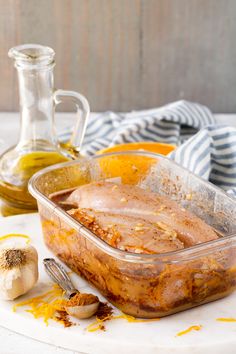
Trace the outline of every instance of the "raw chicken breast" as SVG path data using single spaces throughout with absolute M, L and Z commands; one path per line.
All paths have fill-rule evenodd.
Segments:
M 129 252 L 140 253 L 159 254 L 185 248 L 183 244 L 177 237 L 176 232 L 170 229 L 164 230 L 160 227 L 143 219 L 122 215 L 100 212 L 95 211 L 91 209 L 73 209 L 67 212 L 75 218 L 105 241 L 112 246 Z
M 219 238 L 212 228 L 199 218 L 188 211 L 182 208 L 178 204 L 167 197 L 148 191 L 132 185 L 121 185 L 108 182 L 95 182 L 78 187 L 75 191 L 73 191 L 65 201 L 74 205 L 81 209 L 89 209 L 103 214 L 103 220 L 111 214 L 123 219 L 120 224 L 124 222 L 124 217 L 128 217 L 136 219 L 137 223 L 147 222 L 152 225 L 152 229 L 156 227 L 163 230 L 163 232 L 171 230 L 177 234 L 177 239 L 187 247 Z

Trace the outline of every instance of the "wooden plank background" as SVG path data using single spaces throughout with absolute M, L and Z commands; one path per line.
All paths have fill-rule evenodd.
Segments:
M 16 73 L 10 60 L 7 56 L 8 49 L 17 44 L 34 42 L 51 46 L 56 52 L 55 82 L 57 87 L 76 90 L 86 95 L 90 102 L 92 111 L 114 110 L 125 111 L 136 109 L 142 109 L 162 105 L 168 102 L 184 98 L 200 102 L 207 105 L 215 112 L 236 113 L 236 0 L 0 0 L 0 111 L 18 111 L 17 84 Z

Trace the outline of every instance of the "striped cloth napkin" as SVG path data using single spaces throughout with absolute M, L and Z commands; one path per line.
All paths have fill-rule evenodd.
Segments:
M 140 111 L 134 111 L 130 113 L 122 113 L 106 112 L 91 116 L 88 123 L 84 140 L 83 145 L 82 153 L 86 155 L 93 155 L 97 151 L 113 145 L 131 142 L 148 141 L 164 142 L 176 145 L 179 145 L 205 126 L 211 124 L 215 123 L 214 117 L 208 108 L 199 104 L 181 100 L 159 108 Z M 65 140 L 70 135 L 65 132 L 61 139 Z
M 134 111 L 130 113 L 122 113 L 106 112 L 91 116 L 88 123 L 82 150 L 82 154 L 87 155 L 93 155 L 97 151 L 106 147 L 129 142 L 148 141 L 164 142 L 179 146 L 169 157 L 175 160 L 176 162 L 227 191 L 236 196 L 236 129 L 222 125 L 217 125 L 214 116 L 208 108 L 199 104 L 182 100 L 164 106 L 159 108 L 140 111 Z M 62 140 L 68 140 L 70 133 L 70 127 L 60 135 Z
M 218 186 L 236 198 L 236 128 L 224 125 L 215 124 L 207 126 L 196 134 L 170 154 L 170 157 L 178 163 L 196 174 Z

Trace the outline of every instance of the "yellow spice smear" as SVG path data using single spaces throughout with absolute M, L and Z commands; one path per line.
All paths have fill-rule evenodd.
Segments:
M 181 336 L 186 334 L 194 330 L 197 331 L 201 330 L 202 328 L 202 326 L 200 325 L 195 325 L 191 326 L 187 329 L 176 334 L 178 335 L 175 336 Z
M 26 243 L 29 244 L 31 240 L 29 236 L 24 234 L 12 233 L 11 234 L 7 234 L 2 236 L 0 236 L 0 241 L 5 240 L 9 238 L 22 238 L 26 239 Z
M 222 322 L 236 322 L 236 318 L 218 318 L 215 320 Z

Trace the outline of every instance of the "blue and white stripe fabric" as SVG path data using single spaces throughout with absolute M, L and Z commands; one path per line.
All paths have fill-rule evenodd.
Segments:
M 236 128 L 224 125 L 210 125 L 200 131 L 191 138 L 172 153 L 169 156 L 178 163 L 196 174 L 220 187 L 232 195 L 236 197 Z
M 236 197 L 236 129 L 223 125 L 217 125 L 214 116 L 208 108 L 202 105 L 195 103 L 181 100 L 159 108 L 142 111 L 136 111 L 129 113 L 116 113 L 110 112 L 100 113 L 91 117 L 88 123 L 82 150 L 82 154 L 87 155 L 92 155 L 101 149 L 118 144 L 130 142 L 147 141 L 163 142 L 173 144 L 179 147 L 169 155 L 173 159 L 178 163 L 205 179 L 210 181 Z M 67 129 L 61 136 L 61 140 L 68 140 L 70 133 L 70 129 Z
M 100 113 L 91 117 L 88 123 L 81 153 L 87 155 L 93 155 L 97 151 L 106 147 L 129 142 L 149 141 L 164 142 L 176 145 L 179 145 L 205 126 L 211 124 L 215 123 L 214 117 L 208 108 L 199 104 L 181 100 L 159 108 L 152 109 L 141 111 L 136 111 L 129 113 L 116 113 L 110 112 Z M 61 135 L 61 139 L 65 141 L 70 137 L 70 128 Z

